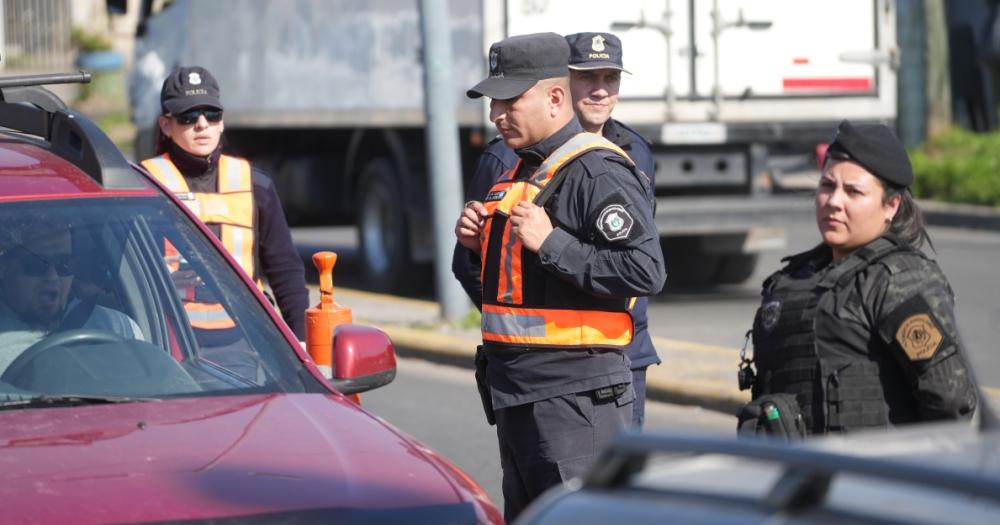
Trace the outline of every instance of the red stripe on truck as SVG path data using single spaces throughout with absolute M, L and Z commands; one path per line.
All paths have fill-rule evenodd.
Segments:
M 795 90 L 808 90 L 812 91 L 816 90 L 831 91 L 871 91 L 873 86 L 872 78 L 785 78 L 783 81 L 783 88 L 788 91 Z

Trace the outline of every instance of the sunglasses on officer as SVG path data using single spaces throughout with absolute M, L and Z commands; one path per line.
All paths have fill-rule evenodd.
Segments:
M 186 125 L 190 125 L 196 123 L 200 115 L 204 115 L 207 121 L 212 123 L 216 123 L 221 121 L 223 117 L 223 111 L 217 109 L 199 108 L 195 108 L 173 116 L 173 117 L 179 124 Z
M 74 269 L 73 256 L 68 254 L 57 254 L 49 256 L 45 256 L 35 253 L 23 246 L 19 246 L 10 251 L 9 255 L 17 264 L 19 269 L 24 276 L 31 277 L 42 277 L 48 274 L 50 268 L 54 268 L 58 277 L 66 277 L 74 275 Z

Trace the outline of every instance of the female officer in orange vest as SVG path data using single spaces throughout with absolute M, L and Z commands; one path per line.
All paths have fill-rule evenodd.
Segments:
M 196 66 L 175 68 L 165 80 L 161 92 L 161 109 L 157 138 L 157 156 L 141 162 L 150 173 L 177 195 L 215 234 L 248 275 L 261 285 L 265 282 L 269 285 L 284 320 L 300 340 L 304 340 L 304 313 L 308 305 L 308 294 L 305 284 L 303 264 L 294 247 L 278 196 L 271 180 L 244 159 L 222 154 L 221 137 L 224 129 L 223 112 L 218 83 L 208 70 Z M 215 320 L 211 306 L 196 307 L 193 301 L 189 313 L 193 325 L 211 330 L 231 326 L 231 322 L 222 311 Z

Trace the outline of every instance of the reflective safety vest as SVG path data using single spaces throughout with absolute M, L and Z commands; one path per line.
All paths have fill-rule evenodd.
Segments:
M 223 155 L 219 159 L 217 192 L 207 193 L 191 192 L 183 176 L 170 159 L 168 153 L 141 162 L 155 178 L 170 189 L 203 223 L 220 227 L 220 240 L 229 252 L 250 277 L 256 280 L 254 257 L 254 237 L 253 232 L 254 206 L 250 163 L 244 159 Z
M 182 174 L 170 159 L 168 153 L 143 161 L 142 165 L 160 182 L 176 195 L 203 223 L 219 226 L 221 242 L 241 267 L 263 291 L 263 283 L 258 280 L 256 275 L 253 232 L 254 204 L 252 189 L 252 175 L 250 163 L 244 159 L 224 155 L 220 155 L 216 193 L 191 192 Z M 198 301 L 195 289 L 185 291 L 185 308 L 193 327 L 213 330 L 233 328 L 235 324 L 219 303 Z M 165 240 L 165 256 L 178 255 L 177 249 Z M 175 271 L 179 266 L 172 266 L 171 271 Z
M 610 155 L 621 156 L 635 169 L 627 154 L 617 146 L 599 135 L 590 133 L 579 133 L 555 150 L 530 177 L 514 180 L 521 161 L 499 178 L 488 194 L 484 202 L 488 215 L 480 235 L 483 291 L 482 334 L 485 343 L 562 348 L 625 347 L 632 341 L 633 325 L 630 310 L 636 299 L 598 297 L 579 290 L 546 273 L 541 267 L 536 254 L 525 249 L 519 239 L 511 233 L 510 214 L 516 204 L 529 200 L 542 207 L 559 185 L 562 176 L 556 176 L 568 162 L 591 150 L 601 150 Z

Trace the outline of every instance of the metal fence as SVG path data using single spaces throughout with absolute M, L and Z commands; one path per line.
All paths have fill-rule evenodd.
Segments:
M 35 71 L 64 70 L 73 66 L 75 55 L 71 39 L 72 22 L 70 0 L 0 0 L 2 23 L 0 27 L 0 67 L 8 71 Z

